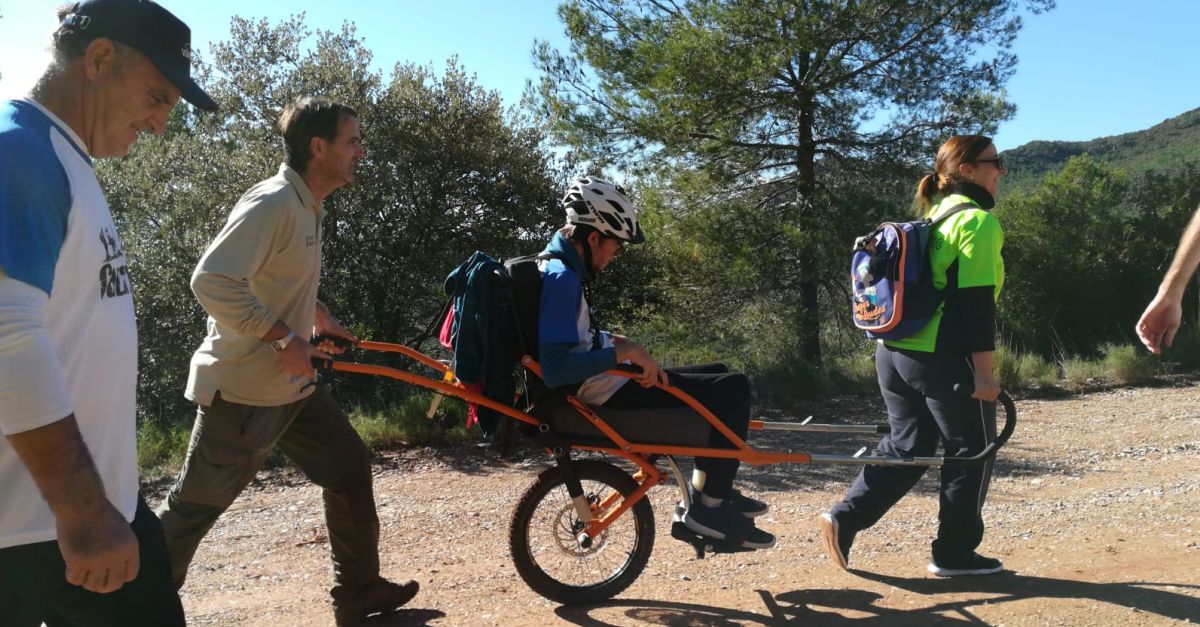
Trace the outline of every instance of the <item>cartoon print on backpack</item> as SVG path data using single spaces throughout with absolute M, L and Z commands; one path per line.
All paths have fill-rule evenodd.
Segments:
M 873 339 L 903 339 L 925 326 L 942 301 L 943 294 L 932 285 L 929 250 L 943 246 L 943 240 L 937 234 L 936 227 L 949 217 L 971 206 L 963 203 L 952 208 L 937 219 L 906 222 L 885 222 L 868 234 L 856 239 L 852 250 L 851 273 L 852 316 L 855 325 Z

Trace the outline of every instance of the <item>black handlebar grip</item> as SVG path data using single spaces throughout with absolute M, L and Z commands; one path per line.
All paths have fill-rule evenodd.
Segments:
M 352 348 L 356 345 L 354 342 L 348 339 L 340 337 L 320 335 L 316 335 L 311 338 L 310 342 L 314 347 L 325 341 L 329 341 L 333 342 L 335 346 L 344 350 Z

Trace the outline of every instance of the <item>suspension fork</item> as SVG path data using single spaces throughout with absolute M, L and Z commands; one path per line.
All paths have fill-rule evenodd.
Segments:
M 580 481 L 568 452 L 565 451 L 555 457 L 556 463 L 579 520 L 586 525 L 592 520 L 592 508 L 585 495 Z

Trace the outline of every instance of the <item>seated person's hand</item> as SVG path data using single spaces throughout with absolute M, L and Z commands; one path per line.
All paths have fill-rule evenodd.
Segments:
M 657 385 L 668 385 L 666 373 L 644 347 L 624 337 L 621 342 L 614 341 L 617 352 L 617 359 L 619 363 L 627 360 L 633 365 L 640 367 L 642 372 L 635 380 L 644 387 L 651 387 Z

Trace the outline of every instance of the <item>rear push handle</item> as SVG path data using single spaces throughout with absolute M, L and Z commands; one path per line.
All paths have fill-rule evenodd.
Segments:
M 1016 408 L 1008 394 L 1002 392 L 996 401 L 1004 408 L 1005 425 L 994 441 L 988 444 L 976 455 L 961 457 L 892 457 L 868 455 L 868 447 L 863 447 L 854 455 L 811 454 L 812 464 L 871 465 L 923 466 L 927 467 L 980 465 L 991 459 L 1013 434 L 1016 424 Z M 813 423 L 811 417 L 800 422 L 782 422 L 752 421 L 752 427 L 770 430 L 835 433 L 873 434 L 885 434 L 890 432 L 889 424 L 865 425 L 823 424 Z M 971 385 L 956 384 L 953 389 L 956 393 L 968 396 L 974 392 Z
M 356 343 L 348 339 L 340 337 L 321 335 L 316 335 L 311 338 L 310 343 L 314 346 L 318 346 L 325 341 L 329 341 L 339 348 L 345 350 L 355 347 Z M 313 366 L 319 373 L 324 372 L 331 371 L 333 367 L 333 360 L 317 357 L 313 357 L 311 361 Z
M 997 403 L 1004 408 L 1005 420 L 1004 427 L 993 442 L 989 443 L 981 452 L 973 456 L 965 457 L 945 457 L 942 465 L 976 465 L 984 462 L 994 456 L 999 448 L 1007 442 L 1015 430 L 1016 422 L 1016 410 L 1014 402 L 1008 394 L 1002 391 L 997 399 Z M 973 386 L 966 384 L 955 384 L 954 391 L 959 394 L 969 397 L 974 391 Z

